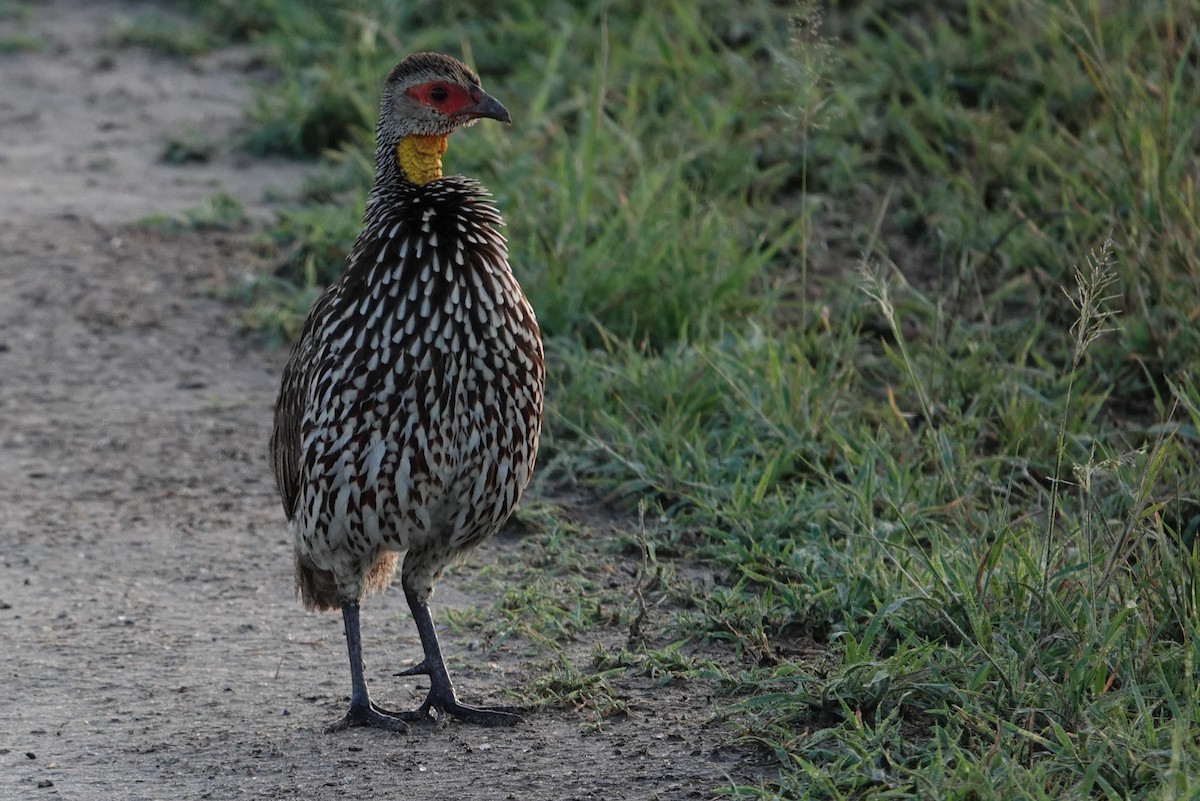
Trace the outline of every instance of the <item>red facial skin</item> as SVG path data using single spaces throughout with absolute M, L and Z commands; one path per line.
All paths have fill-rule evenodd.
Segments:
M 423 104 L 437 109 L 449 117 L 467 114 L 485 98 L 485 94 L 476 87 L 467 88 L 455 84 L 435 80 L 414 86 L 406 90 L 408 94 Z

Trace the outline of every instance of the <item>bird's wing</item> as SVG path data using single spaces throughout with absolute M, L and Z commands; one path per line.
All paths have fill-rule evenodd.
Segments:
M 281 387 L 275 408 L 274 425 L 270 440 L 269 450 L 272 469 L 287 519 L 292 520 L 296 514 L 301 482 L 301 428 L 310 387 L 318 361 L 316 352 L 319 347 L 317 329 L 331 298 L 331 293 L 326 293 L 314 304 L 305 322 L 301 335 L 297 340 L 284 370 Z

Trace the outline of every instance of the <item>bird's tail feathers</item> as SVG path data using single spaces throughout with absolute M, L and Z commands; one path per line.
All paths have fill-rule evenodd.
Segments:
M 306 609 L 310 611 L 320 611 L 335 610 L 341 607 L 342 599 L 334 574 L 330 571 L 319 568 L 305 555 L 296 550 L 295 557 L 295 584 L 297 593 Z M 362 580 L 360 597 L 379 591 L 387 587 L 395 573 L 400 555 L 392 551 L 381 551 Z

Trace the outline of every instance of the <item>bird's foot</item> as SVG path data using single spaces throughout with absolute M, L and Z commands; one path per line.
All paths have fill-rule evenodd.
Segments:
M 436 693 L 431 691 L 424 704 L 416 710 L 400 714 L 404 720 L 416 723 L 439 723 L 443 720 L 452 718 L 466 723 L 488 727 L 510 727 L 524 722 L 523 718 L 512 708 L 498 707 L 472 707 L 459 703 L 453 693 Z
M 326 728 L 326 732 L 331 733 L 351 728 L 362 727 L 376 728 L 391 731 L 405 733 L 409 732 L 409 725 L 405 722 L 407 713 L 397 713 L 382 709 L 369 702 L 363 705 L 352 705 L 348 712 L 339 720 Z
M 442 707 L 442 713 L 463 722 L 487 727 L 512 727 L 524 722 L 523 718 L 510 708 L 500 707 L 473 707 L 460 704 L 456 702 L 451 705 Z

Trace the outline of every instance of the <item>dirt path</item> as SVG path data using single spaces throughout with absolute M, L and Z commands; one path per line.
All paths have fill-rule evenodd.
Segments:
M 0 635 L 0 798 L 128 799 L 323 798 L 535 799 L 706 798 L 749 768 L 733 760 L 701 688 L 655 690 L 643 679 L 625 683 L 632 715 L 592 733 L 570 712 L 539 712 L 515 731 L 492 731 L 456 725 L 402 736 L 362 731 L 326 735 L 321 728 L 341 713 L 348 684 L 340 619 L 303 613 L 292 594 L 290 551 L 264 453 L 281 354 L 258 352 L 232 334 L 234 311 L 212 297 L 212 289 L 253 263 L 244 239 L 234 234 L 162 234 L 126 225 L 144 214 L 185 210 L 220 190 L 262 215 L 266 188 L 296 186 L 302 175 L 294 165 L 249 163 L 227 154 L 204 166 L 170 167 L 155 163 L 164 134 L 192 124 L 214 137 L 236 125 L 245 96 L 242 53 L 224 51 L 190 65 L 105 48 L 101 39 L 117 3 L 39 3 L 26 30 L 55 44 L 49 52 L 0 56 Z M 416 656 L 418 643 L 399 593 L 389 593 L 363 609 L 369 680 L 383 703 L 412 706 L 422 697 L 419 682 L 390 676 Z M 461 657 L 457 680 L 464 697 L 503 703 L 501 689 L 527 682 L 554 656 L 512 643 L 477 663 L 463 638 L 447 634 L 446 650 Z M 472 597 L 453 578 L 440 586 L 434 607 L 492 604 L 494 597 Z M 511 535 L 489 544 L 472 562 L 485 563 L 517 544 Z M 574 643 L 568 652 L 583 666 L 591 643 Z

